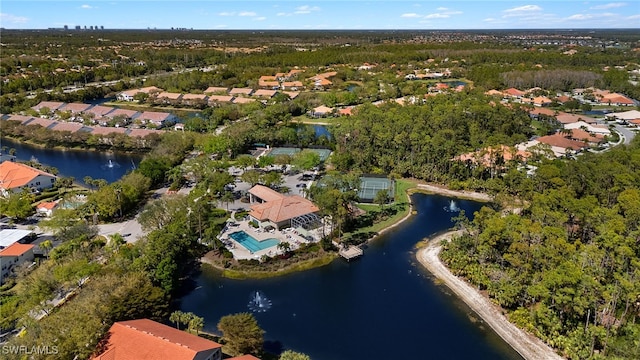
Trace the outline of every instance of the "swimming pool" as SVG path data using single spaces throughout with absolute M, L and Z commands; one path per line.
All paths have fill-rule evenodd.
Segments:
M 240 231 L 229 234 L 231 238 L 240 244 L 252 253 L 272 247 L 277 245 L 280 241 L 274 238 L 266 239 L 262 241 L 258 241 L 250 235 L 244 231 Z

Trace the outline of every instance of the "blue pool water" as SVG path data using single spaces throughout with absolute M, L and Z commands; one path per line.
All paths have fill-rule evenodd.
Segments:
M 244 231 L 240 231 L 229 234 L 232 239 L 236 241 L 252 253 L 269 248 L 275 246 L 279 243 L 279 240 L 273 238 L 260 241 L 257 240 L 250 235 Z

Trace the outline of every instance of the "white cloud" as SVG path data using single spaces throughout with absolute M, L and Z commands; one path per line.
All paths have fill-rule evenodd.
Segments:
M 263 21 L 267 19 L 267 18 L 263 16 L 261 17 L 256 17 L 252 20 L 257 21 Z
M 81 5 L 81 8 L 84 9 L 92 9 L 92 6 L 88 5 L 89 4 L 87 4 Z
M 4 23 L 19 24 L 23 24 L 28 22 L 30 20 L 26 17 L 13 15 L 14 14 L 0 13 L 0 22 Z
M 439 7 L 435 9 L 438 11 L 445 11 L 449 10 L 448 8 L 444 7 Z
M 574 21 L 573 20 L 581 21 L 588 20 L 593 18 L 593 15 L 587 14 L 577 14 L 567 17 L 566 20 Z
M 296 11 L 293 13 L 298 14 L 308 14 L 315 11 L 319 11 L 321 9 L 317 6 L 314 6 L 304 5 L 302 6 L 296 7 Z
M 258 14 L 255 12 L 247 11 L 243 11 L 238 14 L 238 16 L 249 17 L 254 17 Z
M 414 13 L 405 13 L 400 16 L 400 17 L 405 18 L 417 18 L 421 17 L 421 15 Z
M 636 14 L 638 15 L 633 15 L 626 18 L 628 20 L 640 19 L 640 14 Z
M 220 16 L 234 16 L 235 14 L 235 12 L 221 12 L 217 14 Z
M 611 3 L 590 7 L 590 9 L 598 10 L 616 8 L 623 7 L 627 5 L 627 3 L 622 2 L 619 2 L 615 3 Z
M 437 13 L 432 13 L 434 14 L 429 14 L 425 16 L 424 17 L 424 18 L 429 19 L 445 18 L 449 18 L 451 16 L 447 14 Z
M 488 22 L 492 22 L 497 20 L 494 18 L 486 18 L 481 21 Z
M 509 9 L 503 11 L 503 15 L 502 18 L 517 17 L 521 17 L 530 16 L 534 14 L 539 14 L 543 10 L 540 6 L 536 5 L 526 5 L 522 6 Z
M 290 13 L 280 12 L 275 15 L 277 16 L 288 16 L 292 15 Z

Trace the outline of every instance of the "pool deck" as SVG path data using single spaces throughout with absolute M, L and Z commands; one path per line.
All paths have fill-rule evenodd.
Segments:
M 257 240 L 262 241 L 275 238 L 281 242 L 288 242 L 291 246 L 291 250 L 297 249 L 301 244 L 312 243 L 301 236 L 297 235 L 294 229 L 272 230 L 268 232 L 261 229 L 256 229 L 249 225 L 248 221 L 236 221 L 237 226 L 228 225 L 219 236 L 223 243 L 230 244 L 226 246 L 233 255 L 235 259 L 260 259 L 264 254 L 270 257 L 282 254 L 282 251 L 275 246 L 254 252 L 251 252 L 246 248 L 236 241 L 229 237 L 230 233 L 241 231 L 245 232 Z

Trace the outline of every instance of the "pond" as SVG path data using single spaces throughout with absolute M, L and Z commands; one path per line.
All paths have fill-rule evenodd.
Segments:
M 194 289 L 181 299 L 181 309 L 204 317 L 206 331 L 217 332 L 216 325 L 221 317 L 228 314 L 255 310 L 257 299 L 269 305 L 253 312 L 265 334 L 268 349 L 275 351 L 290 349 L 308 354 L 313 360 L 368 359 L 522 359 L 519 355 L 481 321 L 477 320 L 473 312 L 442 286 L 435 285 L 429 274 L 415 259 L 414 245 L 425 237 L 453 226 L 451 219 L 461 208 L 470 215 L 482 205 L 473 201 L 455 200 L 446 197 L 417 194 L 411 198 L 418 213 L 396 228 L 372 242 L 359 260 L 348 262 L 339 259 L 323 267 L 282 277 L 260 280 L 234 280 L 223 278 L 214 270 L 206 267 L 195 279 Z
M 142 158 L 142 155 L 120 153 L 116 152 L 104 152 L 85 150 L 75 150 L 53 149 L 38 147 L 1 137 L 0 145 L 7 148 L 16 150 L 16 159 L 20 161 L 25 161 L 36 160 L 44 165 L 51 166 L 57 168 L 59 172 L 58 176 L 73 177 L 79 183 L 84 184 L 84 177 L 89 176 L 94 179 L 103 179 L 110 183 L 117 181 L 130 170 L 138 166 Z

